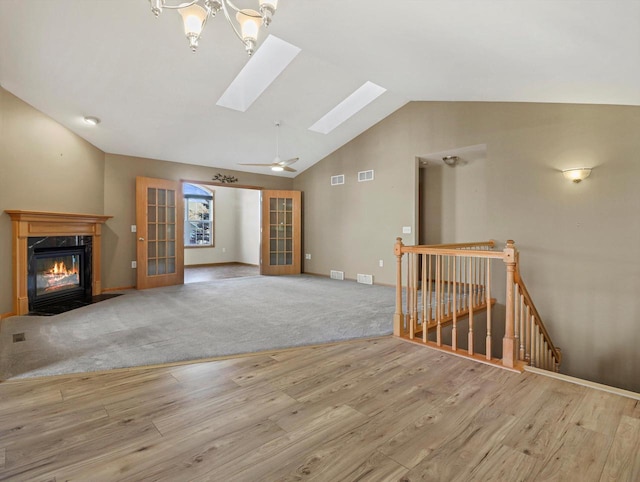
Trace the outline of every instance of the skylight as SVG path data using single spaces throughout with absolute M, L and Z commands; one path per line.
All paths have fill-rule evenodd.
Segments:
M 309 130 L 325 134 L 327 134 L 361 110 L 378 97 L 384 93 L 387 89 L 368 81 L 359 88 L 310 127 Z
M 216 105 L 243 112 L 247 110 L 253 103 L 267 88 L 287 67 L 292 60 L 297 56 L 301 49 L 273 35 L 269 35 L 222 95 Z

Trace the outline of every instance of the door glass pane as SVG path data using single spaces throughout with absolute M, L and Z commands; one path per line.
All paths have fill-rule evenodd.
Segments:
M 156 234 L 156 224 L 152 223 L 148 223 L 148 233 L 147 233 L 149 242 L 150 241 L 154 241 L 157 239 Z
M 270 226 L 269 233 L 270 237 L 269 242 L 270 254 L 269 258 L 271 266 L 278 265 L 293 265 L 293 257 L 292 253 L 293 249 L 292 240 L 286 238 L 291 238 L 293 231 L 293 217 L 292 213 L 293 205 L 293 198 L 269 198 L 269 222 Z
M 148 242 L 148 258 L 152 259 L 157 257 L 156 249 L 156 242 Z
M 148 260 L 147 271 L 147 276 L 156 276 L 176 272 L 175 259 L 176 248 L 175 243 L 177 214 L 176 209 L 176 190 L 147 188 L 147 256 Z

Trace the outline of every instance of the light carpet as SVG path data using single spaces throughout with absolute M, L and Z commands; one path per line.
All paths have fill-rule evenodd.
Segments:
M 315 276 L 300 275 L 272 277 L 258 276 L 197 283 L 139 291 L 128 291 L 122 296 L 51 317 L 17 316 L 3 320 L 0 331 L 0 380 L 19 378 L 95 371 L 199 359 L 391 334 L 395 297 L 394 288 L 359 284 L 349 281 L 337 281 Z M 25 333 L 25 341 L 13 343 L 12 338 L 15 333 Z

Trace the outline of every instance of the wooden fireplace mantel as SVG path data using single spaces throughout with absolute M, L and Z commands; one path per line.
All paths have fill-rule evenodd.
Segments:
M 29 311 L 27 289 L 28 254 L 27 241 L 29 237 L 58 236 L 92 236 L 92 294 L 97 295 L 101 293 L 101 226 L 113 216 L 85 214 L 13 210 L 5 210 L 12 220 L 13 234 L 13 261 L 12 265 L 13 275 L 14 310 L 17 315 L 27 314 Z

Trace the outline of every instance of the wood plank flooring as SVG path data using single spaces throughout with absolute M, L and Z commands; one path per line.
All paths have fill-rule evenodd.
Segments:
M 640 402 L 531 373 L 516 374 L 388 337 L 177 366 L 5 382 L 0 385 L 0 480 L 179 481 L 472 481 L 640 481 Z

